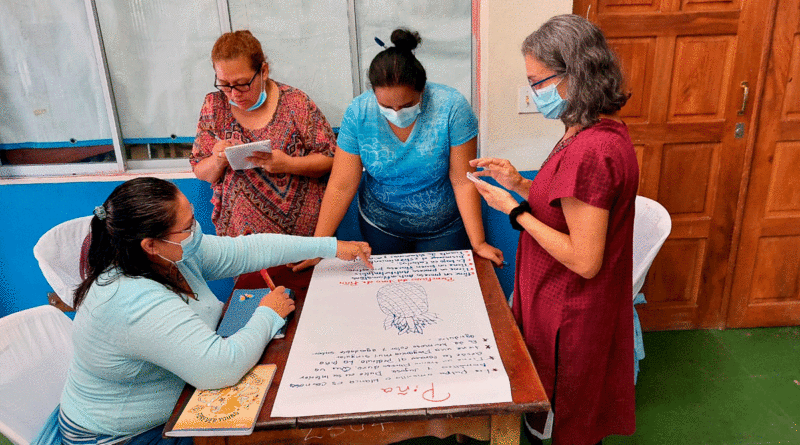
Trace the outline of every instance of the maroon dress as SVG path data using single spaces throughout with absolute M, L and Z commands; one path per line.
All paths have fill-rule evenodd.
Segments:
M 560 202 L 560 198 L 573 197 L 590 205 L 610 211 L 602 268 L 594 278 L 586 279 L 571 271 L 548 253 L 526 232 L 522 232 L 517 250 L 514 313 L 554 411 L 553 443 L 571 445 L 595 444 L 609 434 L 633 434 L 635 427 L 633 315 L 632 294 L 632 243 L 635 199 L 639 177 L 637 158 L 625 124 L 605 119 L 575 135 L 563 148 L 557 147 L 538 172 L 531 186 L 528 199 L 534 217 L 560 232 L 569 233 Z

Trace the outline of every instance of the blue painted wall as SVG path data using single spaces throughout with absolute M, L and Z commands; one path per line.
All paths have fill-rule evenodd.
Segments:
M 41 235 L 54 226 L 67 220 L 90 214 L 94 207 L 102 203 L 121 181 L 109 182 L 89 182 L 46 184 L 24 184 L 0 185 L 0 317 L 29 308 L 47 304 L 46 294 L 52 290 L 44 278 L 32 253 L 33 247 Z M 502 287 L 507 296 L 513 289 L 513 278 L 516 249 L 519 233 L 511 229 L 506 215 L 487 207 L 484 202 L 484 217 L 488 242 L 502 250 L 509 267 L 496 270 Z M 210 218 L 212 207 L 210 203 L 211 191 L 207 183 L 196 179 L 179 179 L 173 181 L 194 205 L 197 219 L 204 233 L 213 234 L 215 230 Z M 357 224 L 355 207 L 351 206 L 338 232 L 340 239 L 362 239 Z M 223 301 L 231 291 L 233 280 L 220 280 L 209 284 L 211 288 Z M 525 177 L 532 178 L 536 172 L 522 172 Z
M 76 183 L 0 185 L 0 316 L 48 303 L 46 294 L 52 290 L 43 276 L 33 255 L 33 247 L 41 235 L 54 226 L 67 220 L 91 214 L 94 207 L 102 203 L 121 181 L 109 182 L 84 182 Z M 216 233 L 210 218 L 212 207 L 210 203 L 211 191 L 207 183 L 194 179 L 179 179 L 173 181 L 194 205 L 198 222 L 206 233 Z M 227 295 L 232 287 L 232 280 L 220 280 L 209 284 L 211 288 L 218 296 Z

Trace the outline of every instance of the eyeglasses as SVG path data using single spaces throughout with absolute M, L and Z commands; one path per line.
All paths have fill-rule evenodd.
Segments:
M 529 78 L 528 80 L 529 84 L 534 95 L 538 96 L 537 90 L 537 86 L 549 80 L 559 76 L 559 74 L 555 74 L 536 82 L 531 82 Z
M 191 233 L 193 230 L 196 224 L 197 224 L 195 219 L 193 217 L 192 223 L 189 228 L 182 230 L 166 233 L 164 237 L 176 234 L 187 233 Z
M 261 71 L 260 68 L 247 83 L 243 84 L 230 85 L 226 85 L 215 83 L 218 81 L 215 74 L 215 82 L 214 86 L 219 90 L 223 92 L 231 92 L 232 89 L 236 89 L 238 91 L 243 93 L 249 91 L 252 84 L 256 77 Z

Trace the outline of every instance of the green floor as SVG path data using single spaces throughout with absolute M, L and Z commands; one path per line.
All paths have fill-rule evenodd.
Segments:
M 677 331 L 644 333 L 646 358 L 640 363 L 641 370 L 637 387 L 637 431 L 632 437 L 614 436 L 604 440 L 604 445 L 660 445 L 800 444 L 800 435 L 797 424 L 800 420 L 800 327 L 715 331 Z M 402 445 L 454 445 L 456 440 L 452 437 L 447 439 L 424 438 L 406 441 Z M 0 435 L 0 445 L 9 445 L 8 441 Z M 483 443 L 472 440 L 472 445 Z
M 715 331 L 677 331 L 644 333 L 646 358 L 642 361 L 637 388 L 637 430 L 633 436 L 614 436 L 604 439 L 604 445 L 675 445 L 800 444 L 798 425 L 800 421 L 800 327 Z M 402 445 L 455 444 L 453 438 L 445 440 L 427 438 L 407 441 Z M 473 445 L 483 442 L 471 441 Z

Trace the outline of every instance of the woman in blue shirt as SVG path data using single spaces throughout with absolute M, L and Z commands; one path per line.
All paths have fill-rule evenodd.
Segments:
M 474 170 L 468 162 L 476 156 L 477 120 L 466 99 L 454 88 L 426 81 L 426 72 L 412 52 L 421 41 L 418 33 L 399 28 L 391 34 L 393 46 L 380 52 L 371 63 L 368 74 L 372 89 L 354 99 L 343 116 L 331 176 L 322 203 L 315 236 L 330 236 L 334 234 L 358 190 L 359 221 L 362 233 L 376 254 L 465 249 L 472 247 L 477 253 L 499 265 L 502 261 L 502 252 L 486 242 L 481 215 L 480 197 L 465 175 Z M 309 263 L 296 266 L 299 270 Z
M 95 209 L 92 228 L 88 276 L 76 290 L 73 335 L 74 352 L 58 412 L 51 416 L 48 426 L 57 419 L 65 445 L 104 444 L 151 445 L 161 440 L 161 432 L 186 382 L 201 389 L 226 387 L 236 383 L 260 358 L 266 345 L 284 323 L 284 319 L 295 307 L 280 286 L 264 297 L 246 325 L 230 337 L 222 338 L 214 332 L 224 306 L 210 290 L 206 282 L 293 261 L 316 257 L 361 258 L 368 264 L 369 248 L 365 243 L 338 241 L 333 238 L 310 238 L 273 234 L 259 234 L 235 237 L 204 236 L 195 220 L 192 205 L 173 183 L 154 178 L 137 178 L 119 185 L 104 203 Z M 181 443 L 176 438 L 164 443 Z

